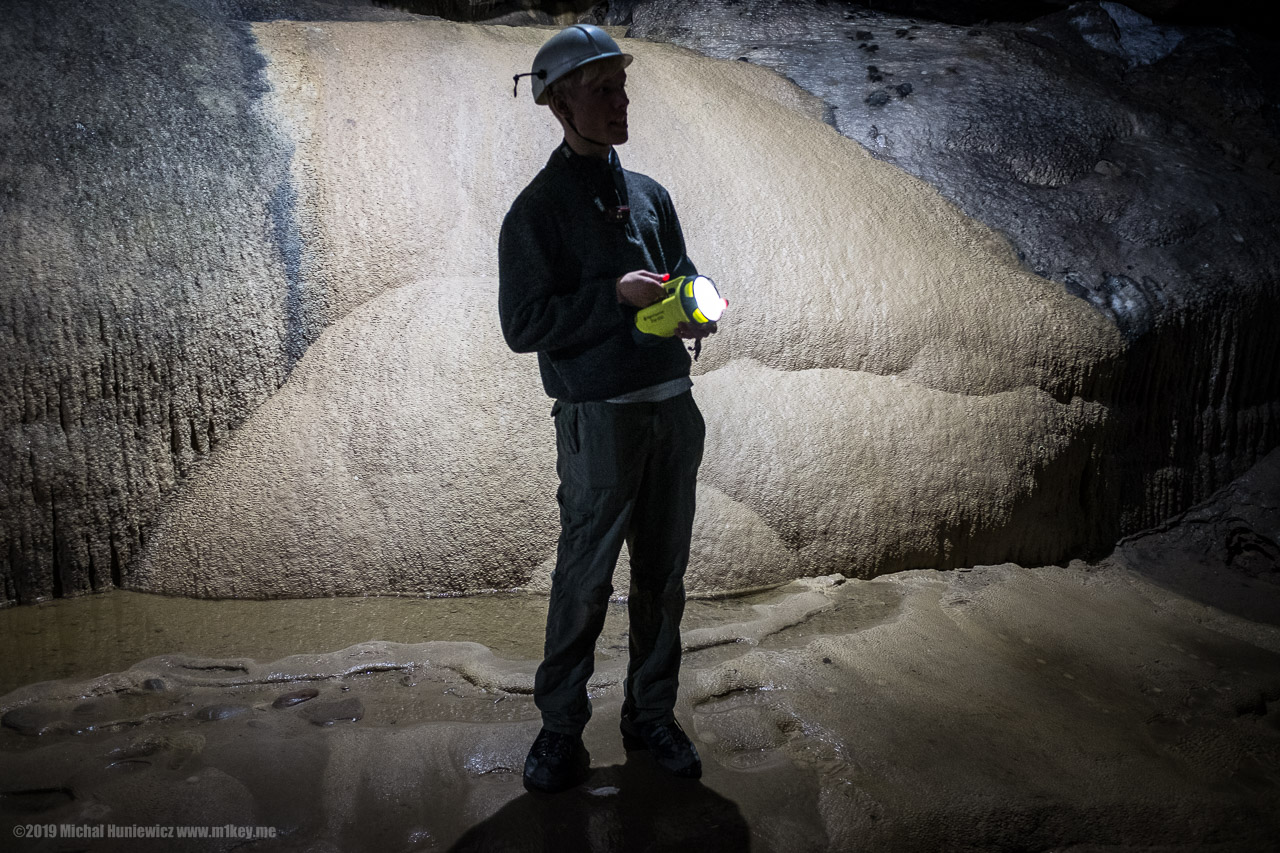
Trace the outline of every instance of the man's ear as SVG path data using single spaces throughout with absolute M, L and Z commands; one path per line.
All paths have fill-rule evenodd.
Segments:
M 548 103 L 554 115 L 559 119 L 566 119 L 572 122 L 572 113 L 562 90 L 553 90 L 549 98 Z

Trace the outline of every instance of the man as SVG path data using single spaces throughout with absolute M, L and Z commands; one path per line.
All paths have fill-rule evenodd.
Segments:
M 695 274 L 668 192 L 650 178 L 622 169 L 613 147 L 628 141 L 626 71 L 631 60 L 601 28 L 577 24 L 553 36 L 537 53 L 531 75 L 535 102 L 548 106 L 564 130 L 564 140 L 541 171 L 511 205 L 499 235 L 500 317 L 505 340 L 515 352 L 537 352 L 542 382 L 554 404 L 561 527 L 549 606 L 544 656 L 535 679 L 535 700 L 544 722 L 524 767 L 524 785 L 531 791 L 556 792 L 583 781 L 591 761 L 580 736 L 592 712 L 585 685 L 593 671 L 595 644 L 604 622 L 615 564 L 625 538 L 630 554 L 630 653 L 621 726 L 626 749 L 648 749 L 661 767 L 678 776 L 698 779 L 702 768 L 697 751 L 673 717 L 681 652 L 679 629 L 684 607 L 683 577 L 689 553 L 697 469 L 701 461 L 705 426 L 690 393 L 690 357 L 677 337 L 640 345 L 631 332 L 637 310 L 664 298 L 663 277 Z M 678 337 L 698 339 L 715 330 L 714 324 L 696 329 L 682 324 Z

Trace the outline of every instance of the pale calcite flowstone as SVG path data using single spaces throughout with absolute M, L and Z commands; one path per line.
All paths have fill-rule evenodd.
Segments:
M 1094 374 L 1119 352 L 1120 338 L 1089 306 L 1023 270 L 996 234 L 967 219 L 927 185 L 876 160 L 817 120 L 815 102 L 772 73 L 740 63 L 711 61 L 679 48 L 625 40 L 636 57 L 629 77 L 631 141 L 620 150 L 624 163 L 665 183 L 679 209 L 692 257 L 731 298 L 729 315 L 695 367 L 695 393 L 709 426 L 688 588 L 695 593 L 749 587 L 835 571 L 853 575 L 982 560 L 1049 560 L 1088 542 L 1094 525 L 1080 488 L 1094 446 L 1107 427 L 1107 408 L 1087 399 Z M 156 523 L 147 553 L 127 579 L 134 588 L 202 596 L 300 596 L 342 593 L 445 593 L 546 584 L 557 532 L 553 433 L 533 356 L 509 353 L 498 330 L 496 237 L 505 209 L 554 148 L 558 138 L 547 111 L 510 94 L 510 73 L 525 66 L 547 31 L 439 23 L 276 23 L 254 25 L 268 64 L 272 108 L 293 139 L 305 287 L 324 296 L 331 323 L 278 394 L 218 449 Z

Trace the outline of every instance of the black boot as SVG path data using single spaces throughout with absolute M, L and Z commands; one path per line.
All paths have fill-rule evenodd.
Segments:
M 524 787 L 530 791 L 554 793 L 568 789 L 585 780 L 590 767 L 590 756 L 580 736 L 560 734 L 543 728 L 536 738 L 526 759 L 523 774 Z
M 701 760 L 694 745 L 676 721 L 638 726 L 624 719 L 621 724 L 624 748 L 628 751 L 648 749 L 658 765 L 671 774 L 683 778 L 698 779 L 701 775 Z

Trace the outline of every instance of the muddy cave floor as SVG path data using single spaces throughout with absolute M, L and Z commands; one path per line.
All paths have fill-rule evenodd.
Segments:
M 585 736 L 594 769 L 584 786 L 553 797 L 525 793 L 518 773 L 539 722 L 530 694 L 545 599 L 535 596 L 352 604 L 339 616 L 341 604 L 196 602 L 171 600 L 178 626 L 191 628 L 186 654 L 158 654 L 105 675 L 84 674 L 104 645 L 31 608 L 0 613 L 6 656 L 0 730 L 0 850 L 530 851 L 535 850 L 1280 850 L 1280 582 L 1275 541 L 1280 521 L 1280 456 L 1269 461 L 1169 526 L 1123 541 L 1106 561 L 1031 568 L 1007 565 L 903 573 L 864 581 L 825 576 L 744 598 L 689 602 L 679 716 L 704 756 L 701 782 L 670 780 L 642 753 L 624 753 L 616 727 L 627 655 L 624 605 L 614 606 L 602 637 L 591 691 L 595 714 Z M 153 841 L 35 836 L 37 827 L 153 826 L 270 827 L 275 837 Z M 282 615 L 290 605 L 323 637 L 402 636 L 428 607 L 441 634 L 484 642 L 367 640 L 325 653 Z M 153 597 L 110 593 L 116 630 L 163 634 L 164 616 L 129 612 Z M 61 671 L 50 661 L 32 663 L 23 643 L 59 644 L 67 654 L 84 642 L 81 668 L 64 678 L 26 683 Z M 199 627 L 221 626 L 223 657 L 194 657 L 203 642 Z M 142 654 L 155 637 L 120 653 Z

